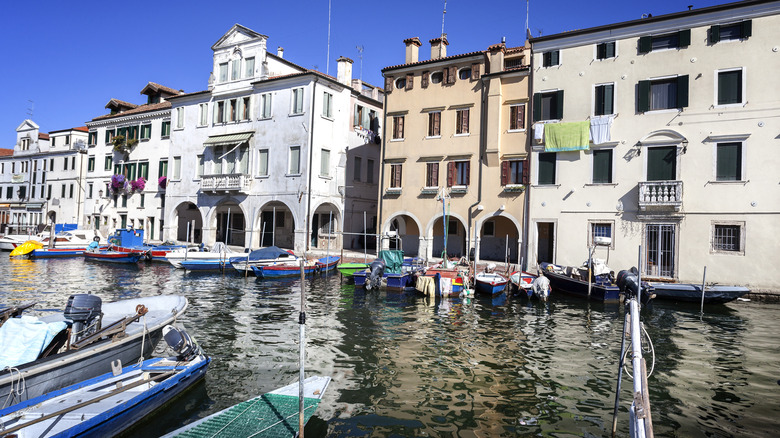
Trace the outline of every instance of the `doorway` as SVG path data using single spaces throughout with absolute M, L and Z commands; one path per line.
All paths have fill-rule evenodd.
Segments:
M 555 224 L 552 222 L 537 222 L 537 263 L 547 262 L 552 264 L 554 257 L 555 235 Z
M 671 224 L 647 224 L 645 234 L 645 275 L 655 277 L 673 278 L 675 267 L 675 225 Z

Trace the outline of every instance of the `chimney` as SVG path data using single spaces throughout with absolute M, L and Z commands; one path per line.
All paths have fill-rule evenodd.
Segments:
M 352 68 L 353 60 L 342 56 L 337 59 L 337 78 L 338 82 L 347 86 L 352 86 Z
M 277 55 L 279 58 L 283 58 L 284 52 L 284 51 L 283 47 L 279 46 L 277 49 Z
M 432 39 L 428 42 L 431 44 L 431 60 L 443 58 L 447 57 L 446 51 L 446 47 L 448 43 L 446 34 L 442 34 L 442 37 Z
M 414 63 L 419 62 L 419 47 L 422 45 L 418 37 L 414 37 L 412 38 L 408 38 L 403 41 L 406 47 L 405 56 L 405 64 Z
M 488 47 L 489 73 L 500 72 L 504 70 L 504 57 L 506 49 L 503 37 L 501 43 L 492 45 Z

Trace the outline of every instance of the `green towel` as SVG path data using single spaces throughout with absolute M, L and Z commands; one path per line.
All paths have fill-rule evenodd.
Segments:
M 545 152 L 551 152 L 589 150 L 589 144 L 590 124 L 587 120 L 582 122 L 560 123 L 556 123 L 546 124 L 544 128 Z

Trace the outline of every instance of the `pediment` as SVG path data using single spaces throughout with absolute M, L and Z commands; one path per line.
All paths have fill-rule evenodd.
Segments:
M 652 132 L 641 139 L 638 144 L 646 146 L 650 145 L 673 144 L 678 144 L 688 140 L 684 136 L 676 131 L 667 129 Z
M 39 130 L 39 126 L 36 123 L 29 119 L 25 119 L 16 129 L 16 131 L 19 132 L 27 131 L 32 130 Z
M 222 48 L 231 47 L 259 40 L 267 40 L 268 36 L 256 32 L 239 24 L 235 24 L 232 28 L 219 39 L 211 48 L 215 51 Z

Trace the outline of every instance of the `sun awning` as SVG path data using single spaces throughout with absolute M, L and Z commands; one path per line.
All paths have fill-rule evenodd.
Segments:
M 247 132 L 243 133 L 227 134 L 221 135 L 211 136 L 204 142 L 204 146 L 216 146 L 233 145 L 237 145 L 249 140 L 253 134 L 253 132 Z

